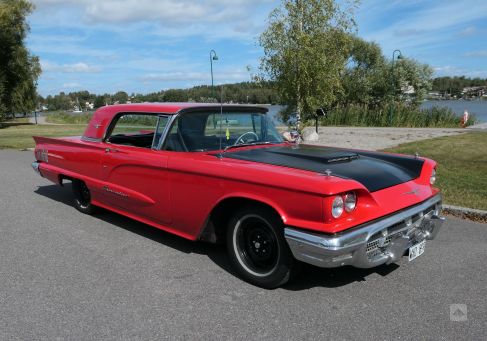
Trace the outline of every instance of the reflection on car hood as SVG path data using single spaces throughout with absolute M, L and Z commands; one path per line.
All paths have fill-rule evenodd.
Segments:
M 328 147 L 306 145 L 282 146 L 250 149 L 223 153 L 224 158 L 229 158 L 275 165 L 321 173 L 330 170 L 333 176 L 356 180 L 362 184 L 371 192 L 376 191 L 403 183 L 419 177 L 424 161 L 415 157 L 391 155 L 382 153 L 350 150 Z

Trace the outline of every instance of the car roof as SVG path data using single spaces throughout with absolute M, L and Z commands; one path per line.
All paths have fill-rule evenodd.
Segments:
M 175 114 L 187 109 L 204 109 L 214 107 L 220 108 L 220 103 L 186 103 L 164 102 L 160 102 L 156 103 L 153 102 L 149 103 L 120 104 L 107 106 L 113 110 L 110 111 L 123 112 L 157 112 L 171 114 Z M 253 109 L 257 108 L 266 110 L 268 109 L 263 106 L 246 104 L 223 104 L 223 107 L 227 109 L 235 108 L 242 109 Z
M 106 130 L 114 117 L 121 113 L 148 113 L 173 115 L 179 113 L 201 112 L 209 109 L 218 110 L 222 107 L 226 110 L 244 111 L 257 110 L 263 113 L 267 112 L 267 107 L 255 105 L 225 104 L 221 105 L 217 103 L 135 103 L 133 104 L 121 104 L 105 106 L 96 110 L 84 133 L 83 137 L 87 139 L 98 140 L 104 136 Z

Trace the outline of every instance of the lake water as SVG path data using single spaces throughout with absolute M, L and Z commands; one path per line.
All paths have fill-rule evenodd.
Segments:
M 446 107 L 452 109 L 455 113 L 459 115 L 463 115 L 464 111 L 467 110 L 469 114 L 475 114 L 476 118 L 479 122 L 487 122 L 487 101 L 483 100 L 474 100 L 470 101 L 466 100 L 434 100 L 430 101 L 426 101 L 421 104 L 421 108 L 427 109 L 435 106 L 440 107 Z
M 426 101 L 421 104 L 421 108 L 428 109 L 435 106 L 440 107 L 446 107 L 452 109 L 455 113 L 459 115 L 463 115 L 464 111 L 467 110 L 469 114 L 475 114 L 477 120 L 482 123 L 487 122 L 487 101 L 485 100 L 480 101 L 478 100 L 471 101 L 463 100 L 432 100 L 430 101 Z M 269 115 L 273 120 L 275 124 L 282 124 L 278 117 L 278 113 L 285 107 L 278 105 L 272 105 L 268 106 L 269 110 Z

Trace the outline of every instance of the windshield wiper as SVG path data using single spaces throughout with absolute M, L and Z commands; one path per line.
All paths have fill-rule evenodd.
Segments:
M 223 152 L 217 154 L 218 159 L 219 158 L 222 158 L 225 153 L 230 149 L 238 148 L 243 147 L 261 145 L 265 145 L 276 144 L 279 142 L 273 142 L 265 141 L 263 142 L 255 142 L 230 145 L 225 147 L 223 151 Z
M 224 152 L 225 152 L 230 149 L 244 147 L 251 146 L 262 145 L 275 144 L 275 143 L 267 141 L 262 141 L 264 142 L 254 142 L 237 144 L 226 146 L 223 151 Z

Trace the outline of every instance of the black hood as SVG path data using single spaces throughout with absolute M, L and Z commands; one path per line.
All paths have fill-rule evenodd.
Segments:
M 298 145 L 294 146 L 282 146 L 252 149 L 228 152 L 222 155 L 226 158 L 230 158 L 269 164 L 316 172 L 324 174 L 326 170 L 330 170 L 333 176 L 355 180 L 361 183 L 371 192 L 376 191 L 403 183 L 419 177 L 424 161 L 415 157 L 390 155 L 382 153 L 350 150 L 336 148 L 307 145 Z

